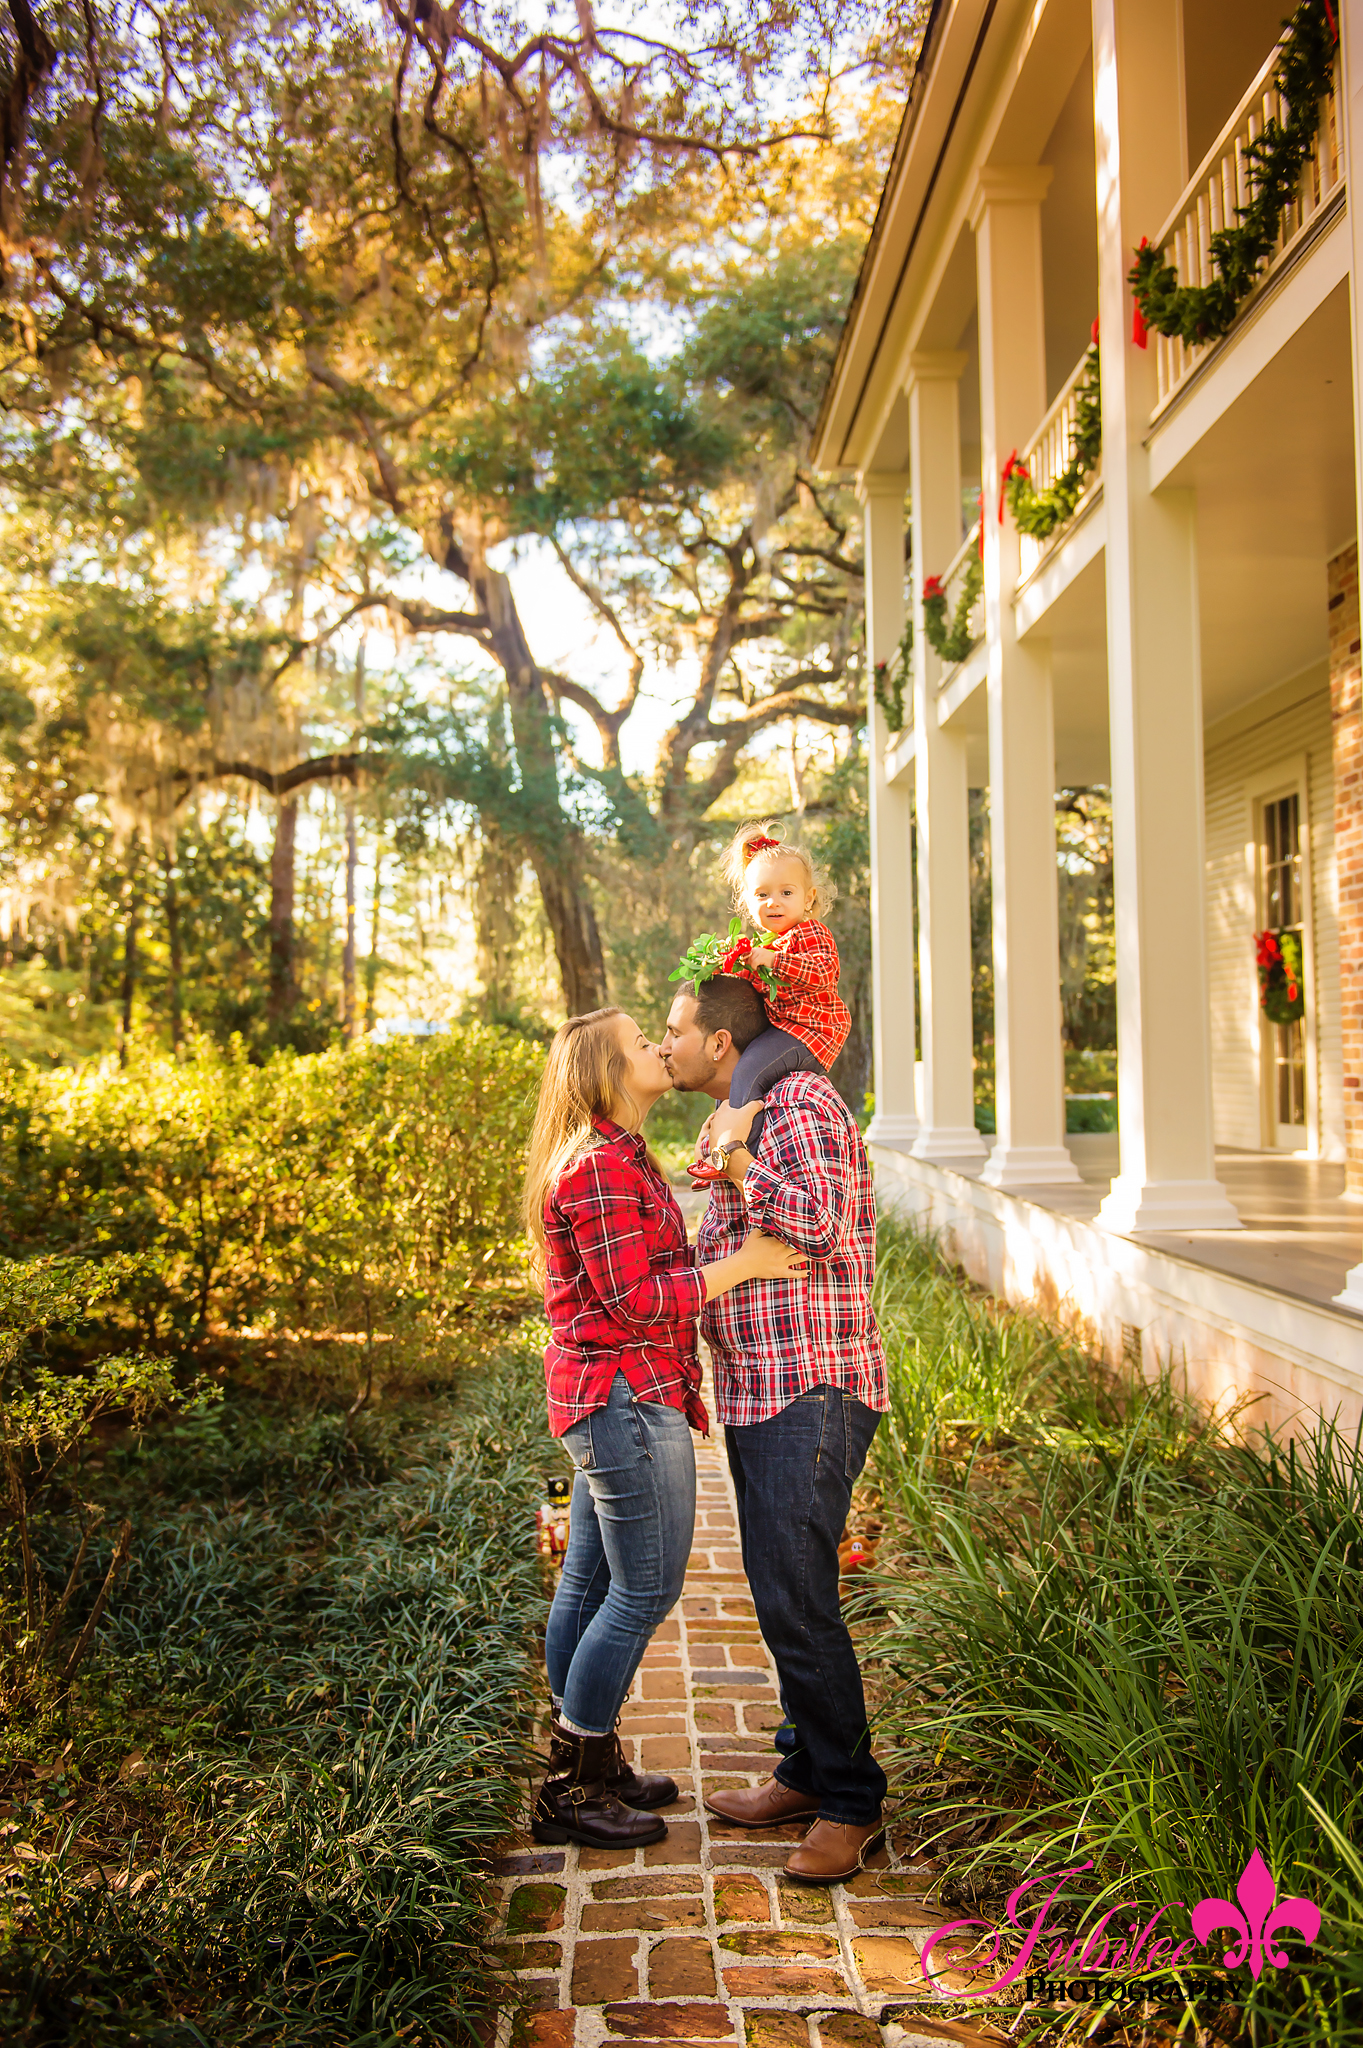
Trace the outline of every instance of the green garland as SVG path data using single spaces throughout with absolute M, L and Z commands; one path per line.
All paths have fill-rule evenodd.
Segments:
M 1164 261 L 1164 250 L 1143 240 L 1129 277 L 1141 322 L 1168 338 L 1178 337 L 1191 347 L 1226 334 L 1276 240 L 1282 215 L 1291 203 L 1318 136 L 1322 101 L 1331 90 L 1337 35 L 1329 0 L 1300 0 L 1288 22 L 1275 81 L 1287 108 L 1287 121 L 1271 120 L 1246 150 L 1252 195 L 1249 206 L 1237 209 L 1238 225 L 1215 231 L 1209 241 L 1217 279 L 1207 287 L 1180 286 L 1174 266 Z
M 983 587 L 984 577 L 983 562 L 973 554 L 967 565 L 950 630 L 946 623 L 947 597 L 939 577 L 931 576 L 923 585 L 923 603 L 926 633 L 930 644 L 942 659 L 950 665 L 966 659 L 976 640 L 969 627 L 969 616 Z
M 754 943 L 744 932 L 741 919 L 736 916 L 731 919 L 727 934 L 704 933 L 694 939 L 668 980 L 689 980 L 697 987 L 714 976 L 734 972 L 745 973 L 761 985 L 767 994 L 775 994 L 779 985 L 775 974 L 767 967 L 744 968 L 742 963 Z
M 1043 540 L 1072 515 L 1102 449 L 1102 423 L 1098 344 L 1093 344 L 1085 359 L 1084 374 L 1076 392 L 1076 416 L 1069 463 L 1050 485 L 1039 491 L 1033 486 L 1027 468 L 1013 457 L 1005 473 L 1004 492 L 1018 531 Z
M 912 674 L 913 623 L 911 615 L 907 620 L 893 663 L 883 660 L 874 664 L 873 689 L 876 703 L 885 717 L 889 731 L 893 734 L 901 733 L 906 723 L 904 700 L 905 690 Z

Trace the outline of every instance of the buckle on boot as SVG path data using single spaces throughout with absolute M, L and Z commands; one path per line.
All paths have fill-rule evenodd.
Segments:
M 590 1796 L 588 1789 L 582 1785 L 575 1782 L 565 1787 L 568 1797 L 574 1806 L 581 1806 Z

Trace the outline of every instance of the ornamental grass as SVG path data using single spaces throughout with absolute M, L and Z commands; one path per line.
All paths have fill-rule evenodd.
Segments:
M 1029 2013 L 1022 2036 L 1156 2040 L 1181 2024 L 1186 2038 L 1333 2045 L 1363 2041 L 1363 1871 L 1358 1852 L 1363 1784 L 1363 1491 L 1358 1442 L 1324 1419 L 1288 1444 L 1256 1425 L 1252 1406 L 1217 1418 L 1182 1396 L 1171 1365 L 1151 1377 L 1110 1373 L 1068 1334 L 1037 1316 L 1004 1309 L 948 1271 L 931 1245 L 893 1224 L 885 1230 L 877 1299 L 891 1361 L 891 1410 L 876 1439 L 871 1476 L 887 1526 L 875 1573 L 858 1596 L 881 1704 L 877 1734 L 912 1836 L 949 1863 L 944 1892 L 966 1914 L 996 1915 L 1022 1874 L 1093 1863 L 1066 1891 L 1066 1919 L 1076 1933 L 1118 1900 L 1185 1903 L 1165 1918 L 1184 1940 L 1190 1906 L 1204 1897 L 1235 1898 L 1237 1880 L 1257 1845 L 1285 1894 L 1313 1898 L 1325 1914 L 1319 1941 L 1284 1970 L 1234 1973 L 1234 2001 L 1213 2024 L 1175 2013 L 1151 2031 L 1086 2004 L 1061 2017 Z M 1196 1955 L 1215 1968 L 1229 1938 Z

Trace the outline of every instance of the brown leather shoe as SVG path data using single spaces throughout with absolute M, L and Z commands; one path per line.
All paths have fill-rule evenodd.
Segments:
M 706 1809 L 732 1824 L 751 1829 L 763 1828 L 794 1819 L 810 1818 L 818 1814 L 818 1797 L 794 1790 L 772 1778 L 759 1787 L 722 1789 L 709 1793 L 704 1802 Z
M 885 1830 L 881 1821 L 865 1826 L 837 1823 L 822 1818 L 817 1820 L 784 1866 L 784 1874 L 796 1882 L 813 1886 L 829 1886 L 852 1879 L 863 1866 L 865 1858 L 883 1843 Z

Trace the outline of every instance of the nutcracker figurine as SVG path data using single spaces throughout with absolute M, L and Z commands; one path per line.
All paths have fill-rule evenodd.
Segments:
M 540 1504 L 536 1514 L 537 1534 L 537 1547 L 540 1554 L 560 1566 L 567 1547 L 569 1528 L 569 1509 L 572 1481 L 566 1477 L 549 1480 L 547 1499 Z

